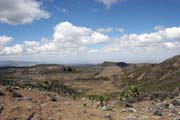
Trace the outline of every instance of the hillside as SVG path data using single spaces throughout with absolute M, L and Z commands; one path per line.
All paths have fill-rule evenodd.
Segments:
M 136 64 L 120 62 L 105 62 L 99 65 L 85 66 L 73 66 L 54 64 L 42 64 L 26 67 L 0 67 L 0 104 L 0 119 L 4 120 L 8 119 L 12 119 L 34 120 L 38 119 L 59 120 L 63 119 L 66 120 L 76 119 L 83 120 L 100 120 L 104 119 L 111 120 L 116 120 L 120 119 L 125 120 L 145 120 L 143 119 L 152 120 L 171 120 L 178 116 L 179 116 L 180 104 L 177 89 L 180 83 L 180 56 L 175 56 L 164 61 L 158 64 Z M 100 106 L 101 100 L 103 100 L 104 107 Z M 103 110 L 106 105 L 107 110 Z M 107 109 L 108 106 L 111 109 Z
M 74 89 L 83 93 L 84 94 L 88 94 L 92 93 L 99 94 L 106 94 L 117 93 L 125 88 L 130 85 L 134 85 L 139 87 L 143 92 L 150 92 L 158 91 L 160 92 L 165 91 L 169 91 L 171 92 L 177 89 L 177 88 L 180 83 L 180 56 L 175 56 L 164 61 L 158 64 L 136 64 L 121 62 L 105 62 L 101 64 L 97 65 L 89 66 L 73 66 L 54 64 L 41 64 L 33 66 L 25 67 L 13 67 L 1 68 L 0 72 L 1 78 L 11 80 L 15 80 L 16 82 L 20 80 L 26 83 L 27 81 L 36 83 L 44 81 L 50 81 L 59 80 L 70 88 Z
M 170 58 L 158 64 L 154 64 L 142 66 L 137 68 L 130 72 L 128 71 L 127 70 L 125 75 L 121 77 L 122 82 L 123 80 L 123 85 L 136 84 L 144 89 L 148 91 L 157 91 L 155 90 L 162 91 L 172 91 L 176 89 L 180 83 L 180 57 L 179 55 L 172 58 Z

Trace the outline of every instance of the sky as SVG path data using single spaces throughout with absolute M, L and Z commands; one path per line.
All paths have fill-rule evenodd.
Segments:
M 0 60 L 30 61 L 69 64 L 77 64 L 100 63 L 104 61 L 122 61 L 136 63 L 151 63 L 160 62 L 172 56 L 180 54 L 180 0 L 0 0 Z

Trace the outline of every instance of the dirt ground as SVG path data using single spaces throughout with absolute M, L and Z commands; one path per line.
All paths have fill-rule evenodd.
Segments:
M 121 105 L 116 101 L 110 101 L 108 105 L 111 106 L 111 110 L 103 111 L 101 107 L 98 107 L 97 102 L 92 103 L 92 101 L 91 101 L 86 98 L 82 98 L 75 100 L 69 97 L 60 96 L 54 93 L 40 91 L 38 90 L 33 90 L 21 89 L 15 90 L 23 96 L 21 97 L 14 97 L 11 95 L 11 91 L 7 90 L 7 88 L 3 86 L 0 86 L 1 93 L 2 92 L 6 94 L 4 95 L 0 95 L 0 120 L 174 120 L 179 117 L 177 114 L 170 113 L 168 110 L 164 112 L 162 116 L 156 116 L 151 113 L 152 112 L 147 112 L 143 111 L 143 109 L 149 106 L 151 106 L 155 103 L 152 101 L 146 101 L 138 103 L 133 104 L 134 108 L 136 111 L 135 112 L 129 111 L 128 112 L 126 108 Z M 180 110 L 179 108 L 176 109 Z M 83 105 L 86 104 L 86 106 Z

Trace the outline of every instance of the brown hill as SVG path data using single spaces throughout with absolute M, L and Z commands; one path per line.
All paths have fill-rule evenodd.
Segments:
M 172 91 L 176 89 L 180 83 L 180 55 L 170 58 L 158 64 L 152 64 L 139 67 L 130 72 L 127 71 L 126 74 L 120 79 L 122 80 L 124 84 L 122 85 L 135 84 L 136 84 L 144 89 L 145 89 L 148 91 L 157 91 L 155 90 L 163 91 L 167 90 L 168 91 Z

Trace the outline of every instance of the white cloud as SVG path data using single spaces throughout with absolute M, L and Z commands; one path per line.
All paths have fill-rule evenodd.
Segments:
M 170 49 L 176 49 L 180 50 L 180 41 L 176 41 L 174 42 L 166 42 L 164 43 L 165 47 L 169 48 Z
M 6 36 L 0 37 L 0 56 L 25 55 L 46 55 L 44 56 L 53 55 L 61 57 L 66 55 L 72 56 L 76 58 L 76 60 L 81 59 L 92 60 L 99 59 L 108 60 L 112 58 L 114 60 L 119 60 L 123 54 L 125 61 L 128 58 L 136 59 L 141 58 L 145 60 L 154 58 L 155 61 L 157 56 L 161 55 L 165 58 L 170 56 L 167 56 L 166 52 L 171 53 L 169 55 L 180 54 L 180 27 L 175 27 L 167 28 L 163 30 L 150 33 L 134 34 L 125 34 L 119 37 L 111 37 L 86 27 L 76 26 L 68 22 L 61 22 L 54 27 L 54 33 L 52 39 L 50 40 L 44 38 L 39 41 L 26 41 L 22 43 L 11 46 L 6 46 L 6 42 L 7 43 L 13 39 Z M 83 56 L 83 58 L 79 58 L 79 56 Z M 144 58 L 141 57 L 144 56 Z
M 0 53 L 2 53 L 6 55 L 11 54 L 19 54 L 23 52 L 23 50 L 22 46 L 17 44 L 18 45 L 15 45 L 11 47 L 5 47 Z
M 42 9 L 41 8 L 42 3 L 35 0 L 0 0 L 0 23 L 6 23 L 14 25 L 21 24 L 25 24 L 33 22 L 34 20 L 38 20 L 42 18 L 49 18 L 49 16 L 50 16 L 48 12 Z
M 12 41 L 12 37 L 10 37 L 3 35 L 4 36 L 0 36 L 0 46 L 4 45 L 9 42 Z
M 117 31 L 121 33 L 123 33 L 125 30 L 122 28 L 116 28 Z
M 99 2 L 105 5 L 107 9 L 108 8 L 109 8 L 113 5 L 119 2 L 120 1 L 122 0 L 96 0 Z
M 98 32 L 92 30 L 88 28 L 84 27 L 75 26 L 68 22 L 63 22 L 55 26 L 54 30 L 55 30 L 53 37 L 53 42 L 57 43 L 57 44 L 65 46 L 66 45 L 70 47 L 74 46 L 78 46 L 90 44 L 96 44 L 106 42 L 109 38 L 109 37 Z
M 96 29 L 97 32 L 104 33 L 109 33 L 113 31 L 113 28 L 109 27 L 107 28 L 100 28 Z
M 116 28 L 109 27 L 105 28 L 100 28 L 96 29 L 97 32 L 104 33 L 109 33 L 114 31 L 112 30 L 115 30 L 121 33 L 123 33 L 125 30 L 122 28 L 117 28 L 119 27 Z
M 31 54 L 52 53 L 76 53 L 80 51 L 87 50 L 87 46 L 90 45 L 100 44 L 109 41 L 109 37 L 108 36 L 92 30 L 89 28 L 77 26 L 75 26 L 72 24 L 68 22 L 64 22 L 57 24 L 54 28 L 54 30 L 53 39 L 51 40 L 44 39 L 44 38 L 40 41 L 25 41 L 25 42 L 21 44 L 17 44 L 11 47 L 4 47 L 4 49 L 0 51 L 0 55 L 22 54 Z
M 167 28 L 163 30 L 156 32 L 151 33 L 135 34 L 123 35 L 122 37 L 114 39 L 114 43 L 113 41 L 110 45 L 104 47 L 103 49 L 107 51 L 107 52 L 118 51 L 127 51 L 130 53 L 134 50 L 139 50 L 143 53 L 146 50 L 154 50 L 152 49 L 159 51 L 157 50 L 163 49 L 176 48 L 176 50 L 180 52 L 180 47 L 178 47 L 180 42 L 180 27 L 173 27 L 171 28 Z M 164 48 L 165 47 L 167 48 Z
M 158 25 L 154 27 L 154 30 L 157 31 L 164 30 L 165 28 L 165 26 L 159 25 Z

